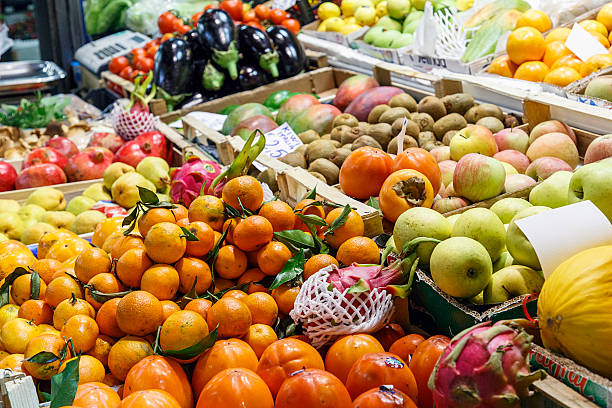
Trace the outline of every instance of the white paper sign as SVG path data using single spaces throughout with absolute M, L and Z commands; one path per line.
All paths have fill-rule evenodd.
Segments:
M 302 141 L 288 124 L 289 123 L 284 123 L 280 126 L 265 134 L 266 144 L 263 153 L 270 157 L 278 159 L 296 150 L 299 146 L 303 145 Z
M 585 61 L 591 56 L 599 54 L 607 54 L 608 52 L 606 48 L 592 35 L 581 26 L 575 23 L 565 43 L 566 47 L 576 55 L 580 60 Z
M 195 111 L 186 115 L 186 117 L 190 117 L 195 119 L 201 122 L 210 128 L 217 131 L 221 131 L 227 116 L 208 112 Z M 168 126 L 179 129 L 182 128 L 182 120 L 177 120 Z
M 573 204 L 547 211 L 516 221 L 516 225 L 526 236 L 534 248 L 542 267 L 543 274 L 546 279 L 562 262 L 579 252 L 594 247 L 612 244 L 612 225 L 604 214 L 590 201 L 584 201 L 579 203 Z

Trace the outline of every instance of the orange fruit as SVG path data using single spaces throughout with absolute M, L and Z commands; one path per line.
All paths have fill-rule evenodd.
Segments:
M 72 317 L 76 315 L 85 315 L 91 317 L 95 317 L 95 311 L 89 303 L 82 299 L 71 297 L 60 302 L 55 309 L 53 315 L 53 325 L 57 330 L 61 330 L 65 323 Z
M 343 337 L 332 344 L 327 353 L 325 359 L 325 364 L 326 370 L 338 377 L 345 384 L 349 372 L 353 364 L 363 356 L 368 353 L 380 353 L 385 351 L 383 347 L 377 339 L 370 335 L 366 334 L 356 334 Z
M 209 329 L 205 319 L 197 312 L 186 310 L 182 310 L 174 313 L 163 323 L 160 334 L 159 343 L 163 350 L 182 350 L 195 344 L 204 339 L 209 333 Z
M 187 241 L 186 246 L 186 255 L 193 256 L 205 256 L 213 247 L 215 242 L 213 229 L 207 224 L 201 221 L 197 221 L 189 224 L 187 228 L 191 233 L 197 237 L 199 241 Z
M 257 252 L 257 264 L 260 270 L 267 275 L 275 276 L 282 270 L 286 263 L 292 256 L 292 254 L 285 244 L 277 241 L 271 241 Z
M 46 333 L 35 337 L 30 340 L 25 348 L 24 355 L 24 359 L 28 359 L 41 352 L 50 352 L 59 358 L 54 361 L 46 363 L 36 363 L 25 360 L 23 364 L 25 369 L 35 378 L 42 380 L 48 380 L 54 375 L 58 373 L 60 366 L 60 362 L 61 352 L 64 348 L 65 342 L 61 337 L 54 334 Z M 70 347 L 66 351 L 68 354 L 68 358 L 70 355 Z
M 100 382 L 104 380 L 105 374 L 105 368 L 103 364 L 98 360 L 94 357 L 90 355 L 81 355 L 79 362 L 79 384 L 83 384 L 95 382 Z M 60 371 L 61 372 L 64 370 L 68 362 L 75 359 L 75 358 L 63 361 Z
M 107 373 L 103 381 L 104 384 L 109 386 L 112 387 L 116 387 L 123 386 L 123 382 L 115 377 L 110 373 Z
M 154 262 L 159 263 L 171 264 L 177 261 L 184 255 L 186 248 L 186 241 L 182 230 L 175 224 L 167 222 L 162 222 L 153 226 L 146 235 L 144 245 L 148 255 Z
M 68 319 L 61 330 L 61 335 L 67 340 L 72 339 L 75 350 L 85 352 L 94 347 L 99 331 L 98 325 L 92 317 L 84 315 L 75 315 Z
M 94 347 L 87 351 L 87 353 L 98 360 L 102 363 L 104 367 L 108 367 L 108 355 L 112 346 L 115 342 L 112 338 L 106 335 L 100 334 L 96 339 Z
M 580 22 L 578 24 L 587 31 L 595 31 L 606 37 L 609 35 L 608 30 L 605 25 L 600 22 L 596 21 L 598 20 L 587 19 Z
M 259 215 L 255 215 L 243 219 L 235 228 L 232 237 L 235 245 L 243 251 L 248 252 L 259 250 L 261 248 L 271 241 L 273 237 L 273 228 L 271 223 L 265 218 Z
M 0 308 L 0 330 L 5 323 L 18 317 L 19 311 L 19 306 L 12 304 L 7 304 L 1 307 Z
M 548 67 L 552 67 L 553 64 L 559 59 L 569 55 L 573 55 L 573 53 L 567 48 L 563 42 L 559 41 L 553 41 L 546 44 L 546 48 L 544 56 L 543 61 Z
M 13 240 L 5 240 L 7 241 L 0 242 L 0 257 L 4 255 L 13 251 L 29 251 L 28 247 L 26 245 L 19 241 Z
M 398 356 L 404 361 L 410 361 L 411 357 L 414 353 L 419 344 L 420 344 L 425 340 L 424 337 L 418 334 L 410 334 L 400 338 L 393 343 L 389 349 L 389 352 Z
M 104 294 L 111 294 L 121 292 L 126 289 L 121 282 L 119 282 L 115 276 L 111 273 L 102 273 L 93 277 L 89 280 L 88 285 L 95 290 Z M 90 288 L 85 289 L 85 298 L 97 311 L 103 304 L 95 300 L 92 296 Z
M 153 350 L 150 344 L 145 339 L 133 336 L 126 336 L 119 340 L 112 346 L 108 356 L 108 367 L 113 376 L 122 381 L 125 380 L 130 369 L 141 360 L 148 356 L 153 354 Z
M 176 223 L 177 226 L 187 228 L 189 226 L 189 222 L 188 218 L 182 218 L 184 219 L 177 220 Z
M 224 222 L 222 227 L 222 231 L 227 231 L 226 235 L 225 236 L 225 244 L 234 244 L 233 238 L 233 234 L 236 227 L 242 220 L 242 218 L 236 217 L 234 218 L 229 218 Z
M 262 280 L 266 275 L 258 268 L 252 268 L 247 270 L 244 274 L 242 274 L 238 280 L 237 284 L 241 285 L 248 282 L 251 282 L 247 290 L 249 294 L 257 292 L 268 292 L 268 290 L 265 286 L 261 285 L 257 285 L 253 282 L 258 282 Z
M 91 247 L 88 242 L 82 239 L 78 238 L 74 238 L 72 239 L 63 239 L 57 242 L 50 247 L 47 253 L 46 257 L 48 258 L 57 260 L 61 262 L 65 262 L 71 258 L 75 257 L 89 248 Z
M 4 346 L 5 350 L 12 354 L 24 353 L 26 347 L 30 340 L 37 336 L 39 332 L 34 323 L 21 318 L 16 318 L 4 324 L 0 330 L 0 337 Z
M 184 294 L 189 292 L 192 288 L 195 281 L 195 290 L 197 294 L 202 294 L 209 288 L 212 282 L 212 276 L 210 268 L 207 263 L 200 259 L 195 257 L 182 257 L 174 266 L 179 275 L 179 291 Z
M 224 370 L 213 377 L 203 389 L 200 395 L 197 406 L 201 408 L 210 407 L 243 407 L 274 408 L 274 401 L 269 389 L 263 380 L 251 370 L 240 368 L 233 368 Z
M 114 390 L 109 386 L 101 382 L 90 382 L 78 385 L 73 404 L 80 407 L 99 408 L 115 408 L 121 405 L 121 399 L 115 390 Z
M 96 275 L 110 272 L 111 268 L 111 260 L 108 254 L 103 249 L 92 247 L 90 247 L 79 254 L 75 261 L 74 269 L 76 277 L 82 282 L 87 282 Z
M 371 239 L 366 237 L 353 237 L 343 243 L 339 248 L 337 254 L 337 260 L 344 265 L 351 265 L 352 263 L 367 264 L 378 264 L 380 259 L 379 249 L 375 242 Z
M 515 28 L 524 27 L 532 27 L 538 30 L 539 32 L 544 33 L 552 28 L 552 23 L 550 19 L 547 14 L 540 10 L 533 9 L 529 9 L 522 14 L 519 18 L 516 24 Z
M 571 29 L 566 27 L 559 27 L 552 30 L 546 35 L 545 39 L 545 43 L 548 43 L 554 41 L 560 41 L 565 43 L 571 31 Z
M 568 55 L 557 60 L 551 67 L 553 70 L 562 66 L 566 66 L 575 70 L 579 72 L 581 71 L 583 64 L 583 62 L 575 56 L 573 55 Z
M 296 298 L 299 293 L 300 287 L 298 286 L 291 286 L 288 284 L 284 284 L 279 287 L 272 290 L 271 294 L 274 299 L 275 300 L 279 310 L 283 314 L 288 315 L 293 308 Z
M 144 238 L 153 225 L 163 222 L 176 223 L 175 215 L 168 209 L 164 208 L 151 208 L 144 213 L 138 220 L 138 231 Z
M 545 49 L 544 38 L 538 30 L 532 27 L 520 27 L 513 31 L 508 38 L 506 47 L 506 51 L 511 61 L 518 65 L 520 65 L 527 61 L 540 61 L 544 55 Z
M 216 293 L 223 290 L 228 289 L 234 286 L 235 286 L 235 282 L 231 280 L 220 278 L 216 279 L 215 280 L 215 288 L 213 293 Z
M 4 358 L 0 362 L 0 369 L 10 369 L 15 372 L 26 373 L 26 372 L 23 366 L 24 360 L 24 354 L 18 353 L 14 354 L 10 354 Z
M 212 305 L 212 301 L 205 299 L 192 299 L 184 308 L 184 310 L 193 311 L 198 313 L 206 320 L 208 311 Z
M 105 220 L 97 225 L 96 226 L 93 232 L 92 239 L 92 244 L 100 248 L 102 247 L 106 239 L 113 233 L 121 230 L 122 228 L 123 217 L 112 217 Z
M 145 291 L 153 295 L 160 300 L 170 300 L 174 298 L 179 288 L 179 275 L 176 269 L 170 265 L 162 264 L 156 264 L 146 270 L 142 277 L 140 287 L 142 291 Z
M 119 259 L 123 254 L 129 250 L 134 248 L 145 249 L 144 243 L 141 237 L 134 235 L 124 235 L 116 240 L 116 242 L 112 246 L 110 253 L 112 259 Z
M 580 80 L 582 77 L 575 69 L 567 67 L 560 67 L 550 71 L 545 77 L 543 82 L 552 84 L 560 87 L 564 87 L 575 81 Z
M 207 321 L 208 327 L 212 330 L 216 327 L 220 338 L 241 337 L 246 334 L 252 322 L 251 312 L 245 303 L 232 297 L 227 297 L 219 300 L 207 311 Z
M 222 234 L 220 232 L 216 231 L 214 231 L 214 239 L 215 245 L 218 245 L 220 240 L 222 236 Z
M 337 228 L 325 236 L 325 240 L 329 243 L 332 248 L 338 249 L 342 243 L 351 238 L 364 235 L 364 224 L 360 215 L 355 211 L 351 209 L 343 225 Z M 328 225 L 331 225 L 343 212 L 344 208 L 335 208 L 327 214 L 325 220 Z M 325 232 L 326 228 L 323 229 Z
M 82 299 L 84 295 L 81 287 L 75 280 L 65 274 L 64 276 L 60 276 L 52 280 L 47 287 L 45 294 L 45 301 L 52 307 L 57 307 L 59 303 L 67 299 L 69 299 L 73 296 L 77 298 Z
M 252 324 L 262 324 L 270 326 L 274 325 L 278 316 L 278 307 L 273 297 L 267 293 L 261 292 L 255 292 L 247 296 L 244 302 L 251 312 L 252 320 Z
M 295 222 L 295 215 L 292 208 L 285 202 L 279 200 L 276 200 L 264 203 L 257 214 L 265 218 L 271 223 L 274 232 L 283 231 L 293 229 Z
M 61 240 L 73 239 L 77 236 L 70 231 L 61 228 L 56 230 L 49 233 L 44 234 L 40 240 L 38 244 L 37 253 L 37 257 L 40 259 L 47 258 L 48 251 L 55 243 Z
M 163 321 L 165 322 L 172 314 L 181 310 L 177 303 L 174 302 L 170 300 L 164 300 L 160 301 L 162 308 Z
M 161 303 L 155 296 L 148 292 L 140 290 L 132 292 L 124 296 L 118 303 L 116 313 L 116 318 L 118 326 L 122 331 L 128 334 L 143 336 L 155 332 L 160 324 L 161 325 L 163 317 Z
M 610 46 L 610 42 L 607 36 L 602 35 L 600 32 L 592 30 L 588 31 L 588 33 L 595 37 L 607 50 Z
M 171 209 L 171 211 L 177 221 L 177 222 L 183 219 L 188 218 L 188 211 L 186 207 L 180 204 L 172 204 L 176 207 Z
M 311 215 L 315 215 L 322 218 L 325 218 L 325 213 L 323 207 L 319 205 L 310 205 L 315 202 L 315 200 L 309 199 L 304 199 L 298 203 L 295 207 L 295 213 L 296 213 L 294 226 L 293 229 L 303 230 L 301 231 L 309 232 L 308 228 L 304 223 L 296 214 Z M 317 226 L 317 231 L 319 231 L 321 227 Z
M 21 306 L 18 313 L 18 317 L 23 318 L 29 321 L 33 321 L 36 325 L 45 324 L 50 324 L 53 319 L 53 311 L 49 305 L 43 300 L 37 300 L 31 299 L 25 301 Z
M 123 337 L 125 334 L 119 327 L 117 323 L 116 314 L 118 305 L 122 298 L 113 298 L 104 303 L 98 311 L 96 317 L 96 321 L 99 327 L 100 333 L 116 338 Z
M 214 270 L 217 275 L 225 279 L 234 279 L 239 277 L 246 271 L 247 265 L 247 257 L 245 253 L 233 245 L 227 245 L 220 248 L 214 264 Z
M 257 211 L 263 202 L 263 190 L 261 184 L 253 176 L 240 176 L 233 179 L 229 180 L 223 188 L 222 193 L 222 201 L 240 212 L 242 206 L 243 207 L 253 212 Z
M 30 299 L 31 295 L 31 282 L 33 278 L 33 274 L 26 274 L 18 277 L 13 283 L 10 293 L 13 300 L 17 305 L 22 305 L 25 301 Z M 41 278 L 39 281 L 39 289 L 38 298 L 44 300 L 47 286 Z
M 32 269 L 38 273 L 43 281 L 48 285 L 52 279 L 53 275 L 57 272 L 62 268 L 62 263 L 56 260 L 52 259 L 39 259 L 32 264 Z
M 266 348 L 271 344 L 278 340 L 277 335 L 272 327 L 268 325 L 264 324 L 253 324 L 249 329 L 247 333 L 244 338 L 244 341 L 246 341 L 256 354 L 257 358 L 260 358 Z
M 612 66 L 612 55 L 608 54 L 598 54 L 588 58 L 584 63 L 580 73 L 583 77 L 585 77 L 599 70 L 607 67 Z
M 247 252 L 248 267 L 250 268 L 257 267 L 257 255 L 258 251 L 250 251 L 252 252 Z
M 13 251 L 0 257 L 0 278 L 3 279 L 11 273 L 18 267 L 22 267 L 27 269 L 32 266 L 37 260 L 30 251 Z
M 608 31 L 612 31 L 612 4 L 608 3 L 601 8 L 596 17 L 596 21 L 597 21 L 602 24 L 606 27 Z
M 245 292 L 241 290 L 234 290 L 236 289 L 226 292 L 222 297 L 222 298 L 227 297 L 231 297 L 233 298 L 244 302 L 248 296 L 249 295 Z
M 105 240 L 101 247 L 104 251 L 110 254 L 111 251 L 115 243 L 124 237 L 123 231 L 121 230 L 117 230 L 119 231 L 112 232 Z
M 192 222 L 200 221 L 206 223 L 216 231 L 221 231 L 222 226 L 225 218 L 225 208 L 221 199 L 211 195 L 204 195 L 196 198 L 191 204 L 188 211 L 189 221 Z
M 528 81 L 537 82 L 542 82 L 546 76 L 549 72 L 549 69 L 547 65 L 540 61 L 529 61 L 520 65 L 515 73 L 514 78 Z
M 116 264 L 116 274 L 123 284 L 134 288 L 139 286 L 144 272 L 153 265 L 153 263 L 146 253 L 145 249 L 139 248 L 134 248 L 125 252 L 118 260 Z
M 308 259 L 305 264 L 304 269 L 303 276 L 304 280 L 308 279 L 311 276 L 323 268 L 332 265 L 339 266 L 338 262 L 333 256 L 326 254 L 317 254 Z

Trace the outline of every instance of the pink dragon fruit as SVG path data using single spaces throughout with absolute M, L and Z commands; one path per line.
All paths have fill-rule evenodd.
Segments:
M 213 181 L 220 173 L 221 169 L 217 163 L 210 161 L 203 161 L 199 158 L 195 157 L 191 157 L 184 163 L 182 167 L 175 169 L 171 172 L 171 183 L 170 196 L 174 203 L 182 203 L 188 208 L 192 201 L 200 195 L 204 195 L 211 194 L 210 187 Z
M 467 329 L 455 336 L 438 361 L 429 380 L 429 387 L 432 391 L 436 408 L 508 408 L 520 406 L 520 398 L 528 395 L 528 385 L 545 375 L 541 369 L 531 374 L 527 359 L 532 337 L 513 322 L 498 322 L 493 325 L 489 321 Z

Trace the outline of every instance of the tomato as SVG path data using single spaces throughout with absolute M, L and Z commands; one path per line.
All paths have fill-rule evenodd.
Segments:
M 194 14 L 191 19 L 192 26 L 196 27 L 198 22 L 200 18 L 204 13 L 204 11 L 202 11 Z
M 450 342 L 449 337 L 439 335 L 433 336 L 418 345 L 412 356 L 409 366 L 416 380 L 418 389 L 418 397 L 419 407 L 428 408 L 433 408 L 433 400 L 432 393 L 427 384 L 430 376 L 439 358 L 443 353 Z
M 153 69 L 154 63 L 153 59 L 146 56 L 142 56 L 144 57 L 139 57 L 134 59 L 133 62 L 135 68 L 140 71 L 147 72 L 148 72 Z
M 133 65 L 135 60 L 139 58 L 143 58 L 146 57 L 146 52 L 145 50 L 141 48 L 136 48 L 138 49 L 133 49 L 131 52 L 131 57 L 132 67 Z
M 284 10 L 280 9 L 273 9 L 271 10 L 270 10 L 268 18 L 272 23 L 276 25 L 280 25 L 286 18 L 287 20 L 287 14 Z
M 147 50 L 151 47 L 157 44 L 157 42 L 156 40 L 152 40 L 152 41 L 147 42 L 143 48 L 146 50 Z
M 144 78 L 145 73 L 139 70 L 133 70 L 133 71 L 131 74 L 129 79 L 133 82 L 138 76 L 142 76 Z
M 130 80 L 133 72 L 134 71 L 132 67 L 128 66 L 124 67 L 119 74 L 120 77 L 126 80 Z
M 175 37 L 176 36 L 172 33 L 168 33 L 164 34 L 161 41 L 162 43 L 170 39 Z
M 281 25 L 286 28 L 294 34 L 298 34 L 301 28 L 300 24 L 297 19 L 290 18 L 282 21 Z
M 184 35 L 185 34 L 193 28 L 189 25 L 182 23 L 181 25 L 177 27 L 177 32 Z
M 270 11 L 269 7 L 263 4 L 259 4 L 254 9 L 257 16 L 261 21 L 268 19 Z
M 178 18 L 170 11 L 166 11 L 159 16 L 158 21 L 158 27 L 161 33 L 165 34 L 173 32 L 175 22 Z
M 124 68 L 129 66 L 129 60 L 124 56 L 119 56 L 121 57 L 116 57 L 111 60 L 109 64 L 109 69 L 113 74 L 117 75 L 121 74 L 120 73 Z
M 219 8 L 225 11 L 236 21 L 242 20 L 243 4 L 240 0 L 224 0 L 219 4 Z
M 254 10 L 250 10 L 243 14 L 243 22 L 247 23 L 250 22 L 255 22 L 259 23 L 259 19 L 257 18 L 256 13 Z
M 252 21 L 250 21 L 245 24 L 256 28 L 257 28 L 263 31 L 265 31 L 266 30 L 264 26 L 263 26 L 258 22 Z
M 204 12 L 210 9 L 214 9 L 217 8 L 217 5 L 213 3 L 210 3 L 212 4 L 208 4 L 204 9 Z
M 148 48 L 147 51 L 147 56 L 151 58 L 154 58 L 156 54 L 158 49 L 159 49 L 160 45 L 156 44 L 153 46 Z

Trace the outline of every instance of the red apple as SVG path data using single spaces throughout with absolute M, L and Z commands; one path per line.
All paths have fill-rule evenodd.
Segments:
M 515 150 L 504 150 L 497 153 L 493 156 L 496 159 L 507 163 L 511 165 L 520 173 L 524 173 L 529 165 L 530 162 L 527 156 L 519 151 Z
M 593 140 L 587 149 L 584 158 L 584 165 L 594 162 L 610 157 L 612 157 L 612 133 L 607 135 L 600 136 Z
M 441 213 L 446 213 L 470 205 L 470 202 L 463 198 L 459 197 L 448 197 L 446 198 L 442 198 L 435 201 L 431 208 Z
M 511 174 L 506 177 L 504 185 L 504 191 L 507 193 L 512 193 L 534 185 L 536 184 L 536 181 L 532 178 L 523 174 Z
M 64 169 L 67 163 L 68 159 L 61 153 L 55 149 L 50 147 L 44 147 L 42 148 L 37 148 L 27 154 L 23 161 L 22 168 L 26 168 L 31 166 L 35 164 L 48 163 L 57 164 L 60 168 Z
M 109 149 L 113 153 L 117 152 L 118 149 L 124 144 L 124 140 L 118 135 L 114 133 L 105 133 L 99 132 L 93 134 L 92 138 L 89 143 L 89 146 L 94 146 L 103 147 Z
M 66 176 L 63 170 L 57 165 L 50 163 L 46 163 L 42 164 L 36 164 L 21 171 L 15 182 L 15 189 L 21 189 L 46 186 L 66 183 Z
M 441 188 L 439 193 L 442 198 L 454 197 L 458 195 L 457 194 L 454 189 L 452 181 L 448 186 L 444 187 Z
M 65 169 L 69 181 L 81 181 L 102 178 L 107 167 L 112 163 L 113 155 L 108 149 L 101 147 L 88 147 L 81 152 L 69 159 Z
M 533 179 L 538 180 L 545 180 L 553 174 L 558 171 L 572 171 L 571 166 L 564 161 L 558 158 L 554 157 L 542 157 L 533 161 L 529 166 L 525 172 L 525 174 Z
M 50 147 L 55 149 L 62 154 L 67 158 L 69 158 L 75 154 L 79 152 L 79 150 L 75 143 L 66 137 L 60 136 L 55 136 L 47 141 L 45 144 L 46 147 Z
M 457 164 L 457 162 L 452 160 L 445 160 L 438 163 L 441 173 L 441 179 L 443 185 L 447 186 L 452 183 L 454 171 Z
M 437 160 L 435 161 L 439 163 L 446 160 L 450 160 L 450 147 L 448 146 L 438 146 L 428 152 Z
M 569 136 L 563 133 L 558 133 L 548 133 L 537 138 L 529 147 L 526 154 L 529 159 L 533 161 L 541 157 L 556 157 L 566 162 L 574 169 L 579 163 L 579 154 L 576 145 Z
M 452 160 L 457 161 L 469 153 L 478 153 L 487 156 L 493 156 L 498 150 L 498 148 L 492 133 L 488 128 L 480 125 L 470 125 L 461 130 L 451 139 L 450 146 L 450 153 Z
M 496 133 L 494 137 L 499 150 L 499 151 L 508 150 L 516 150 L 522 153 L 526 153 L 529 143 L 529 136 L 526 132 L 521 129 L 515 128 L 506 128 Z
M 15 186 L 15 182 L 17 178 L 17 172 L 13 166 L 9 163 L 5 161 L 0 161 L 0 192 L 9 191 L 13 190 Z
M 501 162 L 491 157 L 476 153 L 469 153 L 459 160 L 455 169 L 453 177 L 453 183 L 454 189 L 459 196 L 464 197 L 473 202 L 482 201 L 497 196 L 503 191 L 506 174 L 505 170 Z
M 555 120 L 551 120 L 540 123 L 533 128 L 529 136 L 529 143 L 532 144 L 537 139 L 542 136 L 546 134 L 553 133 L 561 133 L 566 134 L 576 145 L 576 137 L 574 131 L 568 126 L 562 122 Z

